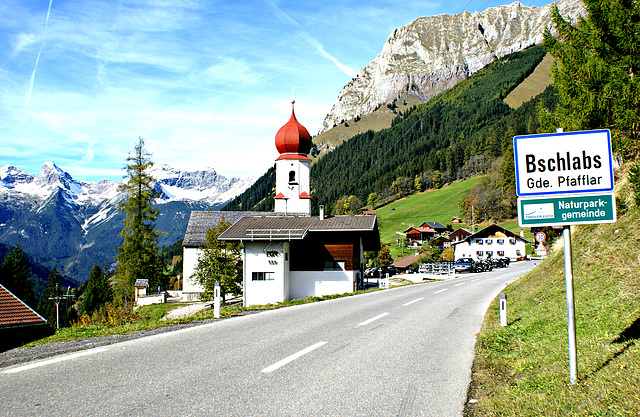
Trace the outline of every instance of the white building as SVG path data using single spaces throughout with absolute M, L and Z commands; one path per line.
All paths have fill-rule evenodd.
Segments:
M 380 247 L 376 216 L 347 216 L 325 217 L 321 210 L 320 216 L 311 216 L 310 161 L 308 154 L 311 148 L 311 137 L 306 129 L 296 119 L 292 109 L 291 119 L 276 133 L 275 143 L 280 155 L 276 161 L 276 182 L 274 212 L 192 212 L 183 243 L 184 249 L 184 263 L 183 298 L 196 299 L 203 290 L 191 277 L 197 264 L 198 254 L 206 238 L 206 230 L 215 226 L 223 217 L 233 225 L 219 236 L 220 240 L 241 242 L 243 246 L 243 296 L 245 306 L 280 302 L 286 300 L 356 291 L 362 285 L 364 262 L 364 251 L 378 251 Z
M 496 224 L 492 224 L 474 234 L 467 236 L 464 240 L 453 243 L 455 260 L 462 258 L 485 259 L 488 257 L 507 257 L 514 261 L 526 259 L 526 244 L 531 242 L 530 241 Z

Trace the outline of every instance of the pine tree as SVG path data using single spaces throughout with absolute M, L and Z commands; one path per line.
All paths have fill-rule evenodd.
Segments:
M 90 314 L 101 306 L 113 300 L 113 295 L 114 295 L 109 278 L 98 265 L 94 265 L 89 278 L 80 309 L 80 315 L 84 312 L 90 315 Z
M 36 302 L 31 279 L 32 272 L 27 261 L 26 256 L 20 245 L 17 243 L 11 253 L 7 254 L 0 268 L 0 283 L 17 297 L 32 308 L 36 308 Z
M 569 130 L 582 130 L 608 128 L 612 131 L 612 143 L 614 152 L 633 157 L 637 156 L 640 131 L 640 86 L 638 78 L 640 67 L 640 2 L 630 0 L 584 0 L 587 16 L 574 23 L 563 18 L 556 8 L 553 14 L 553 21 L 557 35 L 548 30 L 545 34 L 545 47 L 557 59 L 553 71 L 554 84 L 559 93 L 560 102 L 556 111 L 557 126 Z
M 155 180 L 148 172 L 153 165 L 148 152 L 145 148 L 143 139 L 139 138 L 132 155 L 127 158 L 126 168 L 128 181 L 119 187 L 119 191 L 126 193 L 127 197 L 120 203 L 119 208 L 126 216 L 123 222 L 124 226 L 120 234 L 124 240 L 118 249 L 116 259 L 118 263 L 116 271 L 122 296 L 126 299 L 133 294 L 135 281 L 139 279 L 148 279 L 150 288 L 155 288 L 160 284 L 163 267 L 160 260 L 158 241 L 160 234 L 156 229 L 156 220 L 160 211 L 151 206 L 160 194 L 154 187 Z
M 231 223 L 222 218 L 215 227 L 211 228 L 206 231 L 206 239 L 201 252 L 198 256 L 198 262 L 193 277 L 205 290 L 205 294 L 204 298 L 211 298 L 214 292 L 215 284 L 216 280 L 220 282 L 222 299 L 224 300 L 226 294 L 231 293 L 235 295 L 241 294 L 242 273 L 241 246 L 239 243 L 234 243 L 219 241 L 218 237 L 231 226 Z

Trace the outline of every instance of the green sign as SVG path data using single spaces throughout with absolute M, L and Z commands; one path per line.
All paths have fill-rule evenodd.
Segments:
M 582 224 L 612 223 L 616 221 L 616 210 L 614 193 L 605 193 L 574 195 L 561 195 L 550 197 L 524 197 L 518 198 L 518 218 L 520 227 L 545 226 L 558 226 Z

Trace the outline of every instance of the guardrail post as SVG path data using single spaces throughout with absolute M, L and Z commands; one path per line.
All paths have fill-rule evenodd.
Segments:
M 220 286 L 220 282 L 216 280 L 214 288 L 214 318 L 219 318 L 220 316 L 220 307 L 221 301 Z

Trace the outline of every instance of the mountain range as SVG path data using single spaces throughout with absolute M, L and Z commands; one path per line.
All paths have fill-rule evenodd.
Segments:
M 398 97 L 403 93 L 418 97 L 423 102 L 446 90 L 497 59 L 542 42 L 544 30 L 550 26 L 552 8 L 557 7 L 561 14 L 574 19 L 586 12 L 581 0 L 562 0 L 540 8 L 523 6 L 520 2 L 489 8 L 482 12 L 471 13 L 466 11 L 456 15 L 443 14 L 429 17 L 420 17 L 409 24 L 392 31 L 379 55 L 358 72 L 356 76 L 344 86 L 331 110 L 325 118 L 319 133 L 325 132 L 333 127 L 351 119 L 368 114 Z
M 123 214 L 118 211 L 118 205 L 126 196 L 117 190 L 123 181 L 104 180 L 97 182 L 78 181 L 52 162 L 46 162 L 36 176 L 9 165 L 0 168 L 0 242 L 10 245 L 18 244 L 38 262 L 49 268 L 55 267 L 75 281 L 82 282 L 87 279 L 94 264 L 110 267 L 114 265 L 115 251 L 121 241 L 118 235 L 122 228 Z M 160 240 L 160 246 L 169 245 L 182 238 L 191 210 L 217 210 L 229 200 L 245 190 L 253 183 L 254 178 L 226 178 L 211 170 L 188 172 L 162 165 L 153 167 L 151 174 L 156 180 L 155 187 L 162 194 L 156 201 L 160 214 L 157 224 L 158 230 L 166 233 Z

